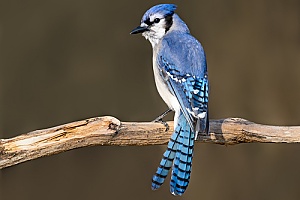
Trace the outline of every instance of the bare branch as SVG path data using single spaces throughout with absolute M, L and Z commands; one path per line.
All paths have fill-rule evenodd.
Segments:
M 167 144 L 173 129 L 173 122 L 168 122 L 170 126 L 170 130 L 165 133 L 165 128 L 161 123 L 121 122 L 113 117 L 107 116 L 105 117 L 98 117 L 71 123 L 50 128 L 31 132 L 9 139 L 0 139 L 0 169 L 14 165 L 23 162 L 41 157 L 56 154 L 73 149 L 87 146 L 98 145 L 114 145 L 119 146 L 134 145 L 138 146 Z M 242 143 L 300 143 L 300 126 L 275 126 L 261 125 L 238 118 L 227 118 L 229 119 L 215 120 L 210 121 L 210 135 L 199 134 L 197 141 L 226 145 L 230 145 Z

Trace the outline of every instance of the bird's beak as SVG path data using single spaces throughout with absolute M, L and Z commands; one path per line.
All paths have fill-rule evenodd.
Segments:
M 150 30 L 146 27 L 139 26 L 137 27 L 130 32 L 130 34 L 135 34 L 142 33 L 146 31 L 148 31 Z

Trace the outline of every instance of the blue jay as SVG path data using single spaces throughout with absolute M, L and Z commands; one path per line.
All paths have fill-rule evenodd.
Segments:
M 165 152 L 158 168 L 152 179 L 152 189 L 156 190 L 162 185 L 171 167 L 172 167 L 170 190 L 173 195 L 182 195 L 185 191 L 189 183 L 192 162 L 194 143 L 198 133 L 204 133 L 208 134 L 209 130 L 208 107 L 208 100 L 209 86 L 205 53 L 202 45 L 191 35 L 187 26 L 174 11 L 178 7 L 173 4 L 161 4 L 152 7 L 143 15 L 140 26 L 132 30 L 131 34 L 141 33 L 151 43 L 153 50 L 153 68 L 156 86 L 159 93 L 162 98 L 171 110 L 175 111 L 174 122 L 174 132 L 168 144 L 167 150 Z M 156 119 L 156 121 L 162 121 L 162 118 L 170 111 L 167 111 Z

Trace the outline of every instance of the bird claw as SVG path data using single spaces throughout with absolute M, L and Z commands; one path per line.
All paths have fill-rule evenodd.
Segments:
M 169 129 L 169 126 L 167 122 L 166 122 L 161 119 L 154 119 L 156 120 L 151 121 L 155 123 L 160 123 L 164 125 L 166 129 L 165 130 L 166 133 Z
M 163 124 L 166 128 L 165 132 L 166 130 L 166 133 L 169 129 L 169 127 L 168 123 L 162 120 L 168 113 L 172 111 L 173 110 L 169 109 L 167 110 L 159 116 L 154 120 L 151 122 L 159 123 Z

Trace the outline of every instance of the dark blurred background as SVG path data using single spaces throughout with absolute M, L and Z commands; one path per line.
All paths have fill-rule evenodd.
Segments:
M 151 121 L 167 108 L 155 89 L 152 71 L 152 52 L 150 43 L 140 36 L 129 35 L 130 31 L 138 25 L 142 16 L 147 9 L 161 1 L 154 0 L 150 1 L 129 0 L 125 1 L 101 1 L 89 0 L 83 1 L 51 0 L 0 1 L 0 138 L 9 138 L 27 132 L 96 116 L 111 115 L 123 121 Z M 202 1 L 197 0 L 173 1 L 167 0 L 163 3 L 175 3 L 179 6 L 177 12 L 189 26 L 193 35 L 201 41 L 206 51 L 211 85 L 210 104 L 210 118 L 215 119 L 230 117 L 242 117 L 258 123 L 277 125 L 300 125 L 300 78 L 300 0 L 224 0 Z M 169 178 L 159 191 L 150 191 L 151 178 L 157 167 L 166 146 L 132 147 L 104 147 L 96 146 L 69 151 L 53 156 L 38 159 L 1 170 L 0 179 L 0 200 L 68 199 L 175 199 L 169 192 Z M 299 185 L 300 181 L 300 146 L 288 144 L 247 144 L 232 146 L 224 146 L 197 143 L 195 152 L 191 182 L 184 196 L 178 199 L 273 199 L 300 199 Z

